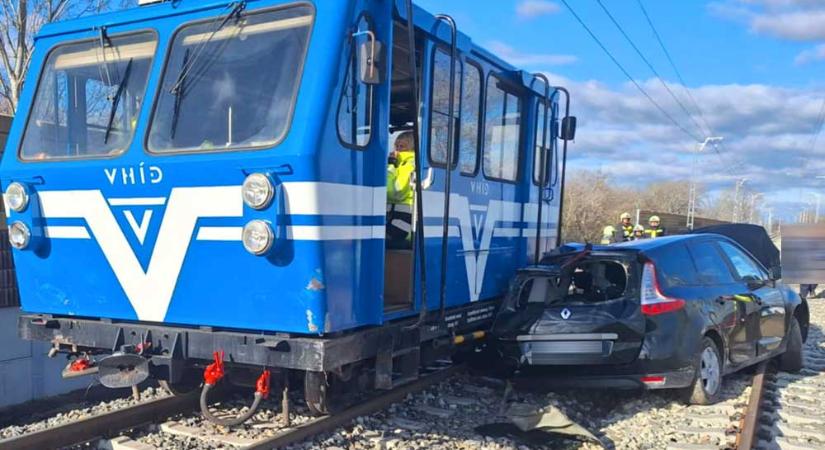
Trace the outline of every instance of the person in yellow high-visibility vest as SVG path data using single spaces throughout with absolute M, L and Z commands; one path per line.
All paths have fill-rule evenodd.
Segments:
M 394 248 L 411 248 L 411 237 L 413 229 L 412 220 L 413 213 L 415 156 L 413 146 L 413 132 L 404 132 L 396 137 L 393 151 L 390 155 L 387 173 L 387 236 L 388 246 Z
M 655 238 L 665 236 L 666 232 L 665 228 L 659 226 L 661 222 L 659 216 L 653 216 L 649 217 L 649 227 L 645 231 L 645 238 Z
M 603 234 L 602 238 L 600 242 L 603 245 L 608 245 L 616 242 L 616 235 L 615 237 L 616 232 L 615 227 L 611 226 L 606 226 L 603 230 Z
M 634 226 L 632 222 L 632 216 L 626 212 L 621 214 L 618 229 L 620 232 L 620 241 L 628 241 L 633 240 L 633 234 Z

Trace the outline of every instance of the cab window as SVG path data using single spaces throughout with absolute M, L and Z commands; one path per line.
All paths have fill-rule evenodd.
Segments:
M 220 151 L 254 148 L 275 145 L 286 136 L 294 109 L 314 13 L 310 6 L 295 6 L 288 8 L 248 14 L 224 22 L 208 20 L 183 27 L 174 37 L 162 80 L 148 140 L 148 150 L 158 153 Z
M 489 178 L 502 181 L 515 182 L 518 178 L 521 119 L 522 104 L 519 97 L 503 89 L 501 80 L 492 74 L 487 81 L 485 112 L 485 133 L 483 159 L 484 175 Z
M 446 166 L 449 142 L 451 138 L 448 134 L 450 120 L 450 74 L 451 58 L 448 52 L 438 48 L 434 55 L 432 78 L 430 143 L 429 156 L 431 162 L 435 165 Z M 455 60 L 455 73 L 453 107 L 453 150 L 456 150 L 456 138 L 459 127 L 460 102 L 461 98 L 460 91 L 462 76 L 462 65 L 460 60 Z M 452 164 L 456 163 L 455 156 Z
M 551 158 L 552 158 L 551 150 L 554 139 L 552 131 L 551 123 L 548 116 L 552 116 L 553 109 L 548 104 L 547 111 L 545 115 L 545 102 L 539 101 L 536 106 L 536 120 L 534 140 L 535 144 L 533 167 L 533 182 L 537 185 L 541 184 L 546 186 L 550 180 L 550 173 L 549 169 L 552 164 Z M 542 167 L 544 167 L 543 181 L 545 182 L 541 183 L 542 175 Z M 542 166 L 542 159 L 544 163 Z
M 157 38 L 153 32 L 143 32 L 135 34 L 103 37 L 103 43 L 98 39 L 58 46 L 48 55 L 38 85 L 29 119 L 25 129 L 20 150 L 21 159 L 30 161 L 114 156 L 124 151 L 132 140 L 141 106 L 144 100 L 149 71 L 155 54 Z
M 719 245 L 722 250 L 727 256 L 732 264 L 740 279 L 744 281 L 756 281 L 768 279 L 767 274 L 762 271 L 752 259 L 738 248 L 730 243 L 722 241 Z
M 362 148 L 367 146 L 371 138 L 373 126 L 374 86 L 362 82 L 359 75 L 358 54 L 359 49 L 368 39 L 367 34 L 362 32 L 370 31 L 369 22 L 362 16 L 354 33 L 355 36 L 350 39 L 349 56 L 342 90 L 338 105 L 337 118 L 337 128 L 339 138 L 343 144 L 349 147 Z
M 461 109 L 461 120 L 459 150 L 459 164 L 461 173 L 465 175 L 475 175 L 477 171 L 480 136 L 481 107 L 482 93 L 482 81 L 481 69 L 473 63 L 467 63 L 463 78 Z

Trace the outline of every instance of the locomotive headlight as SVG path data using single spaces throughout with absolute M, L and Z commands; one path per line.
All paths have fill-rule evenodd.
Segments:
M 243 228 L 242 237 L 243 245 L 246 250 L 254 255 L 262 255 L 268 252 L 272 246 L 274 239 L 274 234 L 271 227 L 267 222 L 260 220 L 252 220 Z
M 31 233 L 28 227 L 23 222 L 17 221 L 12 223 L 8 230 L 10 243 L 14 248 L 21 249 L 25 249 L 29 245 L 31 238 Z
M 21 183 L 13 182 L 7 188 L 5 195 L 8 206 L 13 210 L 17 212 L 21 212 L 25 210 L 29 202 L 29 196 L 25 187 Z
M 264 209 L 269 205 L 274 195 L 274 188 L 268 176 L 260 173 L 253 173 L 246 178 L 242 186 L 242 194 L 244 202 L 250 207 L 254 209 Z

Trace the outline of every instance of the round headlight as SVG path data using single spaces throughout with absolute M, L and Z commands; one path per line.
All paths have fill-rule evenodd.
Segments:
M 268 207 L 274 195 L 274 188 L 268 176 L 260 173 L 252 173 L 245 180 L 242 187 L 242 194 L 244 202 L 250 207 L 256 209 L 262 209 Z
M 25 187 L 21 184 L 17 182 L 12 182 L 7 188 L 5 195 L 8 206 L 14 211 L 21 212 L 25 210 L 28 205 L 29 197 Z
M 270 226 L 267 222 L 260 220 L 253 220 L 246 224 L 243 230 L 242 239 L 244 248 L 249 252 L 255 255 L 262 255 L 268 252 L 273 244 L 274 236 L 273 232 Z
M 29 245 L 31 238 L 31 233 L 28 227 L 24 223 L 17 221 L 10 225 L 8 232 L 9 232 L 9 239 L 10 243 L 14 248 L 21 249 L 25 249 Z

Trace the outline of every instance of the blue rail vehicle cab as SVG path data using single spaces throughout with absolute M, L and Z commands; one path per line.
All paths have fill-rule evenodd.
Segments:
M 509 65 L 459 33 L 450 17 L 433 15 L 402 0 L 291 1 L 251 0 L 237 2 L 180 0 L 45 26 L 39 34 L 30 72 L 0 168 L 23 309 L 19 332 L 28 339 L 46 340 L 94 363 L 116 355 L 142 358 L 141 371 L 177 383 L 193 365 L 204 365 L 220 350 L 235 367 L 255 366 L 325 375 L 364 363 L 375 370 L 378 387 L 392 386 L 393 362 L 408 354 L 417 363 L 488 327 L 498 299 L 514 272 L 557 244 L 566 143 L 576 132 L 566 91 Z M 415 213 L 409 246 L 387 248 L 387 155 L 398 134 L 418 130 Z

